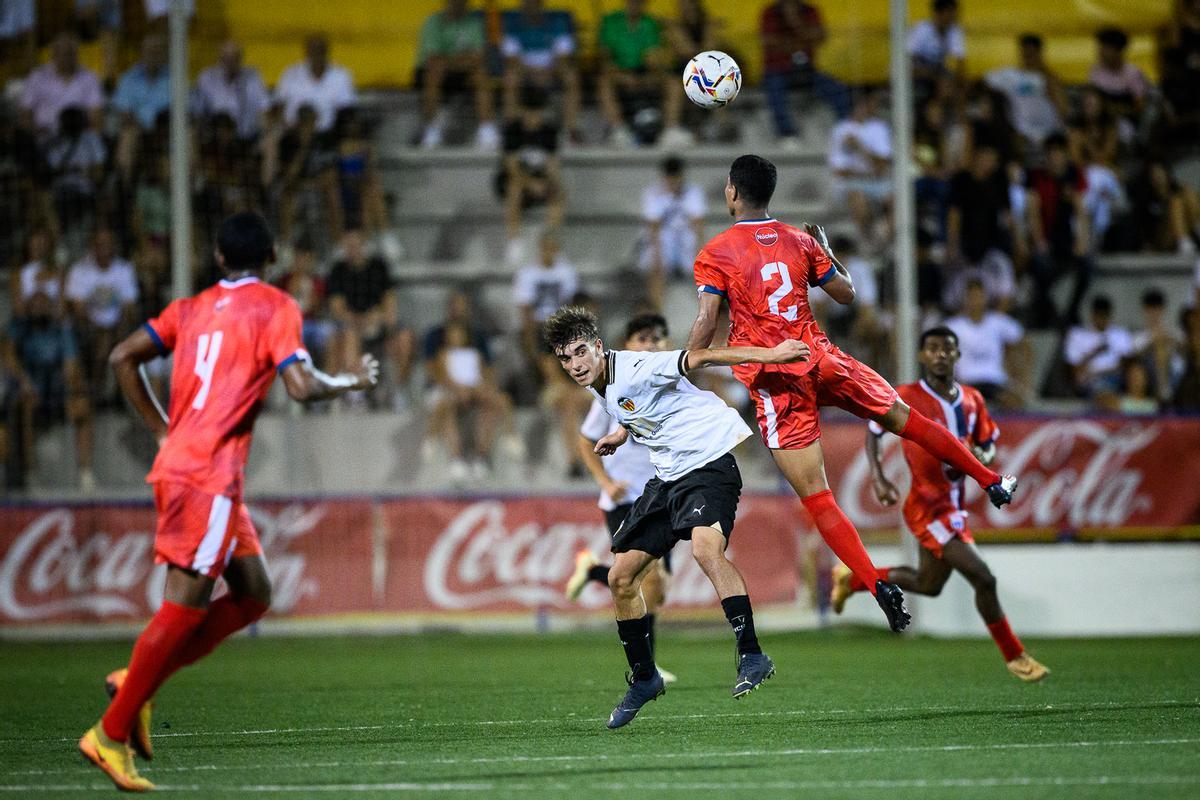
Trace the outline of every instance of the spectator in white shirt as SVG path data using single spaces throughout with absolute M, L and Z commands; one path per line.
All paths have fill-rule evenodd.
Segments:
M 864 242 L 873 241 L 875 221 L 881 213 L 888 214 L 891 206 L 892 192 L 889 171 L 892 152 L 890 127 L 877 114 L 877 98 L 873 92 L 865 92 L 857 96 L 851 117 L 840 122 L 833 128 L 828 156 L 828 165 L 833 174 L 833 189 L 836 200 L 849 207 Z M 885 240 L 891 236 L 885 232 L 880 238 Z
M 650 294 L 653 304 L 659 305 L 666 278 L 690 275 L 703 231 L 706 204 L 703 191 L 699 185 L 685 180 L 683 160 L 673 155 L 662 162 L 660 179 L 643 190 L 642 197 L 642 218 L 646 225 L 638 261 L 640 269 L 649 274 Z
M 575 268 L 561 255 L 558 242 L 552 234 L 546 233 L 541 237 L 539 257 L 537 261 L 518 271 L 514 279 L 513 296 L 514 305 L 520 310 L 524 344 L 531 355 L 541 353 L 540 325 L 562 306 L 569 302 L 578 289 L 578 278 Z
M 965 37 L 958 23 L 958 0 L 931 0 L 931 19 L 923 20 L 914 25 L 908 36 L 907 49 L 912 61 L 912 75 L 918 100 L 922 100 L 934 93 L 934 88 L 939 81 L 949 78 L 959 88 L 963 81 L 965 56 Z
M 1071 366 L 1075 388 L 1080 395 L 1090 398 L 1101 409 L 1113 411 L 1118 410 L 1122 378 L 1121 372 L 1122 360 L 1133 352 L 1133 341 L 1128 331 L 1112 323 L 1112 302 L 1106 296 L 1097 296 L 1092 300 L 1090 325 L 1074 326 L 1069 330 L 1064 347 L 1065 361 Z
M 283 106 L 285 120 L 290 127 L 295 123 L 298 111 L 303 105 L 311 106 L 316 112 L 316 130 L 323 134 L 332 128 L 339 110 L 355 104 L 357 100 L 352 77 L 347 69 L 328 61 L 329 42 L 327 37 L 321 34 L 315 34 L 307 38 L 305 48 L 306 56 L 305 60 L 291 66 L 281 76 L 275 90 L 277 103 Z
M 1063 130 L 1068 107 L 1065 93 L 1061 81 L 1046 63 L 1043 54 L 1043 39 L 1036 34 L 1026 33 L 1018 38 L 1019 66 L 1001 68 L 988 72 L 984 79 L 988 86 L 1003 93 L 1007 97 L 1013 126 L 1030 143 L 1037 147 L 1049 135 Z
M 107 374 L 106 365 L 107 356 L 121 336 L 130 329 L 140 292 L 133 264 L 117 255 L 115 234 L 109 229 L 101 227 L 94 232 L 90 252 L 68 270 L 64 292 L 77 330 L 83 342 L 83 360 L 93 386 L 98 388 Z
M 74 106 L 87 109 L 92 127 L 98 127 L 104 98 L 100 82 L 96 74 L 78 63 L 78 40 L 71 33 L 63 33 L 54 39 L 51 49 L 51 60 L 31 72 L 25 82 L 20 102 L 23 124 L 43 136 L 51 135 L 57 132 L 60 113 L 66 108 Z
M 218 63 L 202 71 L 198 77 L 193 95 L 193 109 L 202 119 L 208 119 L 219 113 L 228 114 L 236 123 L 238 137 L 244 140 L 254 140 L 261 129 L 263 116 L 269 110 L 271 103 L 269 93 L 257 70 L 243 65 L 243 52 L 241 46 L 231 40 L 222 45 Z
M 989 309 L 987 290 L 980 280 L 972 280 L 967 283 L 964 303 L 960 312 L 946 321 L 945 325 L 955 332 L 961 356 L 957 369 L 959 380 L 976 387 L 986 399 L 1007 407 L 1019 407 L 1022 403 L 1021 391 L 1025 388 L 1030 349 L 1024 338 L 1024 331 L 1020 323 L 1005 313 Z M 1015 381 L 1010 375 L 1010 368 L 1015 374 Z

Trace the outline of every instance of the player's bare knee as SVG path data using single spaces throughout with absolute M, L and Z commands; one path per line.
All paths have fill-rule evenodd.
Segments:
M 636 595 L 638 589 L 637 580 L 637 576 L 630 572 L 614 569 L 609 570 L 609 586 L 612 593 L 615 597 L 631 597 Z
M 995 593 L 997 586 L 997 582 L 995 576 L 986 568 L 981 571 L 972 574 L 969 579 L 974 588 L 979 592 L 986 592 Z

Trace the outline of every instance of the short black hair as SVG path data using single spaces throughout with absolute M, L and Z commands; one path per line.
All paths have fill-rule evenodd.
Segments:
M 1041 50 L 1043 46 L 1043 40 L 1041 36 L 1037 34 L 1028 32 L 1020 35 L 1019 42 L 1021 46 L 1034 46 Z
M 667 321 L 664 316 L 658 313 L 652 312 L 650 313 L 642 313 L 632 318 L 625 327 L 624 336 L 626 342 L 639 332 L 660 327 L 666 336 L 668 332 Z
M 661 171 L 664 175 L 673 176 L 682 174 L 684 170 L 684 161 L 678 156 L 672 155 L 664 159 L 661 164 Z
M 956 333 L 950 328 L 946 326 L 937 326 L 926 330 L 921 335 L 919 341 L 919 349 L 924 349 L 927 339 L 935 337 L 942 337 L 953 340 L 955 347 L 958 347 L 958 338 Z
M 600 338 L 597 318 L 593 313 L 580 306 L 566 306 L 561 308 L 545 321 L 543 328 L 543 337 L 546 344 L 552 352 L 577 340 L 593 341 Z
M 729 174 L 729 179 L 740 195 L 753 205 L 765 208 L 769 203 L 775 190 L 777 181 L 777 171 L 775 165 L 768 160 L 756 155 L 744 155 L 739 157 L 732 163 Z
M 224 258 L 225 268 L 229 270 L 262 270 L 272 258 L 274 247 L 273 236 L 265 219 L 258 213 L 246 211 L 233 214 L 225 219 L 220 225 L 217 234 L 217 249 Z
M 939 12 L 947 10 L 957 10 L 958 6 L 957 0 L 933 0 L 931 5 L 934 12 Z
M 1165 307 L 1166 303 L 1166 299 L 1164 293 L 1159 288 L 1151 288 L 1144 292 L 1141 298 L 1141 302 L 1144 307 L 1161 308 Z
M 1128 36 L 1122 29 L 1114 27 L 1105 27 L 1098 31 L 1096 35 L 1096 39 L 1101 45 L 1110 46 L 1122 51 L 1128 46 Z
M 1092 299 L 1090 307 L 1092 312 L 1108 313 L 1111 314 L 1113 310 L 1113 305 L 1111 299 L 1104 295 L 1098 295 Z

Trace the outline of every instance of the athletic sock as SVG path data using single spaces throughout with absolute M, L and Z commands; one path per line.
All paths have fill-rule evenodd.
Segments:
M 802 502 L 812 517 L 822 538 L 840 560 L 851 569 L 855 576 L 871 594 L 875 594 L 874 584 L 877 571 L 865 549 L 856 529 L 838 506 L 832 492 L 828 489 L 803 498 Z
M 151 697 L 160 682 L 160 675 L 173 663 L 184 646 L 203 622 L 207 613 L 205 609 L 193 608 L 165 601 L 140 635 L 134 646 L 125 680 L 102 718 L 103 729 L 110 738 L 123 742 L 129 739 L 133 723 L 143 703 Z
M 251 596 L 227 594 L 211 603 L 206 616 L 201 625 L 195 629 L 191 637 L 178 652 L 174 660 L 163 670 L 155 689 L 176 671 L 199 660 L 213 651 L 219 643 L 229 636 L 256 621 L 266 613 L 269 607 Z
M 650 640 L 648 617 L 644 616 L 640 618 L 627 620 L 617 620 L 618 633 L 624 649 L 634 680 L 646 680 L 653 676 L 655 668 Z
M 908 420 L 898 435 L 917 444 L 935 457 L 974 479 L 980 486 L 985 488 L 999 481 L 1001 476 L 981 463 L 960 440 L 955 437 L 947 428 L 932 421 L 914 409 L 910 409 Z
M 608 584 L 608 577 L 611 565 L 595 565 L 588 570 L 587 576 L 588 580 L 597 582 L 607 586 Z
M 1010 661 L 1020 656 L 1024 651 L 1023 645 L 1017 636 L 1013 633 L 1006 617 L 1002 617 L 998 622 L 987 624 L 987 628 L 1006 661 Z
M 645 618 L 647 621 L 647 633 L 651 650 L 652 658 L 656 658 L 656 634 L 655 630 L 656 616 L 655 614 L 647 614 Z
M 874 581 L 871 582 L 869 586 L 856 574 L 852 574 L 849 583 L 849 587 L 852 592 L 866 591 L 874 588 Z M 884 568 L 876 570 L 876 580 L 881 580 L 885 582 L 889 582 L 890 568 Z
M 739 655 L 750 654 L 761 654 L 762 651 L 757 639 L 753 621 L 753 614 L 749 597 L 746 595 L 730 596 L 722 600 L 721 604 L 726 616 L 734 631 Z

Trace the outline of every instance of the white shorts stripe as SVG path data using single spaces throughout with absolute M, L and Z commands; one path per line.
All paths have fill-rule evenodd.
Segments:
M 219 495 L 214 497 L 206 532 L 198 547 L 191 569 L 203 574 L 208 572 L 221 554 L 222 545 L 229 526 L 231 512 L 233 505 L 231 498 Z
M 928 530 L 939 544 L 944 545 L 957 535 L 947 528 L 941 520 L 935 520 L 927 526 Z
M 759 388 L 758 393 L 763 403 L 765 422 L 765 433 L 768 447 L 773 448 L 779 448 L 778 424 L 775 407 L 768 391 Z

